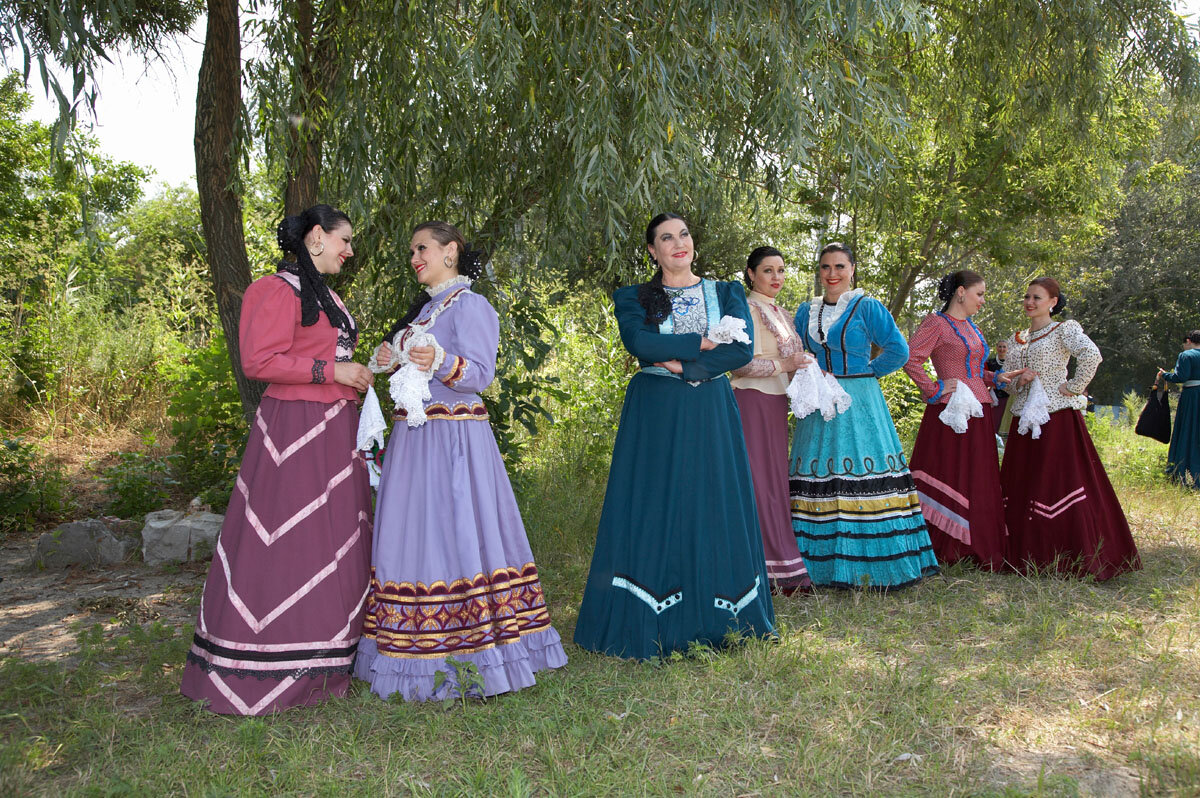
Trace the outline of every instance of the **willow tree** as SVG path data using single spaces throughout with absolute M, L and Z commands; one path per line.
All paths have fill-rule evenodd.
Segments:
M 833 201 L 838 210 L 855 218 L 865 244 L 878 255 L 879 281 L 887 286 L 889 309 L 899 314 L 919 283 L 954 268 L 1024 264 L 1033 271 L 1053 264 L 1070 238 L 1101 237 L 1100 223 L 1118 207 L 1125 161 L 1147 143 L 1148 110 L 1164 86 L 1177 96 L 1193 96 L 1200 82 L 1194 42 L 1169 0 L 1087 0 L 1052 4 L 1039 0 L 940 0 L 926 4 L 931 25 L 922 42 L 900 34 L 888 43 L 903 81 L 896 89 L 908 100 L 907 125 L 891 144 L 895 164 L 867 197 L 838 194 Z M 840 155 L 833 152 L 828 169 L 836 169 Z

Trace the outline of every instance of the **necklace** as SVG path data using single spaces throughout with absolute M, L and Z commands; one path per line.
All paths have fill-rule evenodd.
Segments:
M 1055 323 L 1045 328 L 1039 328 L 1038 333 L 1042 329 L 1046 329 L 1046 331 L 1040 335 L 1024 341 L 1020 332 L 1014 337 L 1018 344 L 1028 345 L 1041 340 L 1047 337 L 1058 327 L 1060 323 Z M 1034 331 L 1029 329 L 1029 334 L 1032 335 Z

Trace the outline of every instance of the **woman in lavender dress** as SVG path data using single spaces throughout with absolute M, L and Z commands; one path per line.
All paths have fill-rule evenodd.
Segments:
M 459 672 L 446 659 L 471 662 L 482 678 L 482 695 L 489 696 L 533 686 L 535 672 L 567 663 L 558 633 L 552 628 L 537 570 L 511 487 L 479 394 L 493 380 L 499 335 L 498 315 L 485 298 L 470 291 L 471 280 L 480 272 L 479 253 L 469 251 L 459 230 L 444 222 L 428 222 L 414 229 L 410 261 L 425 292 L 391 330 L 375 354 L 378 366 L 411 363 L 432 374 L 423 424 L 410 425 L 407 412 L 399 409 L 386 453 L 376 507 L 370 593 L 354 673 L 383 698 L 398 693 L 407 701 L 441 699 L 472 691 L 472 684 L 458 685 Z

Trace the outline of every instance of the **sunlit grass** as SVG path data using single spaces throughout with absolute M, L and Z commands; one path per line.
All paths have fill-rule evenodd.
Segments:
M 1153 794 L 1197 795 L 1200 783 L 1200 496 L 1160 482 L 1148 484 L 1138 458 L 1155 454 L 1121 429 L 1096 435 L 1134 529 L 1145 569 L 1107 582 L 987 574 L 958 565 L 912 589 L 886 596 L 836 592 L 776 601 L 781 639 L 746 643 L 723 651 L 702 650 L 655 665 L 620 661 L 567 647 L 571 663 L 522 693 L 450 707 L 381 702 L 359 683 L 347 699 L 259 720 L 208 715 L 176 693 L 190 629 L 130 626 L 105 633 L 83 630 L 77 655 L 66 665 L 27 664 L 11 658 L 0 665 L 0 794 L 555 794 L 915 794 L 1076 795 L 1116 782 Z M 587 570 L 607 464 L 583 461 L 589 448 L 583 442 L 528 459 L 520 499 L 558 630 L 569 641 Z

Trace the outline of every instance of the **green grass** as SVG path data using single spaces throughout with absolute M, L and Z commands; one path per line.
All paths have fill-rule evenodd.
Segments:
M 12 658 L 0 662 L 0 794 L 609 795 L 881 794 L 1070 795 L 1094 793 L 1096 780 L 1126 767 L 1147 794 L 1200 795 L 1200 496 L 1166 484 L 1147 485 L 1137 458 L 1154 454 L 1120 429 L 1099 441 L 1103 455 L 1124 451 L 1110 466 L 1142 552 L 1144 570 L 1107 582 L 987 574 L 957 566 L 913 589 L 888 596 L 836 593 L 775 601 L 781 637 L 649 664 L 618 661 L 568 647 L 569 665 L 519 694 L 449 705 L 382 702 L 357 682 L 348 699 L 259 719 L 218 717 L 202 711 L 176 693 L 190 629 L 135 625 L 81 631 L 79 649 L 70 665 L 29 664 Z M 572 461 L 569 449 L 533 462 L 523 477 L 522 504 L 557 628 L 569 641 L 586 575 L 605 469 Z M 1025 771 L 1000 779 L 996 762 L 1008 757 L 1027 763 Z

